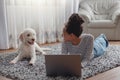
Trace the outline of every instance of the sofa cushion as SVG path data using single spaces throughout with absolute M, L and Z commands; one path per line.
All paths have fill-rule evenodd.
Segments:
M 100 15 L 94 15 L 94 20 L 111 20 L 111 19 L 108 14 L 104 14 Z
M 113 28 L 117 26 L 111 21 L 113 20 L 92 20 L 88 25 L 89 28 Z

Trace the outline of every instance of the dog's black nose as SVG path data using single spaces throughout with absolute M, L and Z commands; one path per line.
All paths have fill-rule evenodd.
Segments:
M 32 41 L 35 41 L 35 39 L 32 39 Z

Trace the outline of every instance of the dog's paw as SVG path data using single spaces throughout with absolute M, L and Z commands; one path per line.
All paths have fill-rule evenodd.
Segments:
M 15 64 L 17 62 L 12 60 L 12 61 L 8 63 L 13 64 Z
M 29 65 L 32 66 L 35 64 L 31 62 L 30 63 L 29 61 Z
M 53 49 L 49 48 L 42 48 L 42 50 L 47 51 L 51 51 Z
M 44 52 L 42 52 L 43 55 L 44 53 L 44 55 L 48 53 Z

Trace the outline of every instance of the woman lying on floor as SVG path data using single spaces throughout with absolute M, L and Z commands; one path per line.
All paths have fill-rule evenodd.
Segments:
M 81 23 L 85 23 L 84 22 L 80 16 L 78 14 L 74 13 L 70 16 L 70 17 L 68 21 L 63 30 L 64 43 L 63 41 L 62 46 L 62 53 L 65 54 L 79 54 L 81 55 L 82 63 L 81 62 L 82 67 L 85 67 L 92 59 L 97 57 L 103 55 L 105 51 L 108 46 L 108 44 L 109 44 L 107 39 L 105 35 L 104 34 L 100 34 L 100 36 L 98 36 L 94 41 L 94 39 L 93 35 L 89 34 L 82 34 L 83 29 L 81 25 L 83 24 Z

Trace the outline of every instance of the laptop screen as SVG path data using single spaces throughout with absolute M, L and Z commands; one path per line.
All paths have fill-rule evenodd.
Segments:
M 81 59 L 80 55 L 45 55 L 45 59 L 46 73 L 47 76 L 81 76 Z

